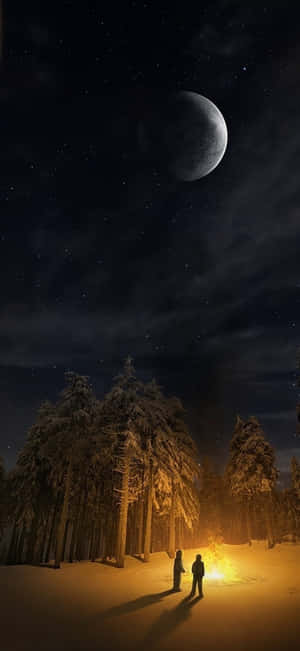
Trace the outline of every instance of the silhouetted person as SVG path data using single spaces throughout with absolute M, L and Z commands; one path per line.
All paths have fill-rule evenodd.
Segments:
M 198 554 L 192 566 L 193 580 L 192 589 L 190 595 L 191 597 L 195 595 L 197 584 L 198 586 L 199 597 L 203 597 L 202 584 L 202 580 L 205 573 L 204 562 L 203 564 L 202 558 L 200 554 Z
M 183 551 L 179 550 L 176 552 L 176 556 L 174 561 L 173 574 L 174 581 L 173 582 L 173 591 L 181 591 L 180 585 L 181 579 L 181 574 L 185 572 L 185 569 L 183 568 L 182 561 L 182 552 Z

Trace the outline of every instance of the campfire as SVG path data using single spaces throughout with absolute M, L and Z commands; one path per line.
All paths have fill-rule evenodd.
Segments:
M 206 551 L 203 559 L 205 563 L 205 578 L 208 580 L 214 580 L 226 583 L 230 583 L 238 580 L 236 571 L 230 560 L 225 556 L 223 546 L 221 543 L 211 541 Z

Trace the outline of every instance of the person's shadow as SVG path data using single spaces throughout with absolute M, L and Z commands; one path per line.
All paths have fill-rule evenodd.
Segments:
M 111 608 L 102 613 L 102 617 L 107 618 L 127 614 L 144 608 L 152 605 L 159 602 L 165 597 L 174 593 L 173 589 L 161 592 L 143 596 L 136 599 L 120 605 Z
M 166 637 L 189 618 L 193 606 L 201 600 L 201 597 L 192 598 L 186 597 L 174 608 L 170 610 L 165 610 L 153 624 L 149 630 L 142 643 L 141 648 L 146 650 L 157 646 L 162 639 Z

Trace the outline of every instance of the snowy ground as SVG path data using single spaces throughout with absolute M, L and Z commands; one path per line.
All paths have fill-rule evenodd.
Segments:
M 164 553 L 153 554 L 149 565 L 128 557 L 126 569 L 122 570 L 98 563 L 64 564 L 61 570 L 24 566 L 0 567 L 1 631 L 1 651 L 104 651 L 108 649 L 132 650 L 148 649 L 221 651 L 246 650 L 282 651 L 299 648 L 300 632 L 300 545 L 283 544 L 267 551 L 264 543 L 256 543 L 250 548 L 246 546 L 224 546 L 226 555 L 236 567 L 239 580 L 228 584 L 205 580 L 203 600 L 184 600 L 190 590 L 191 576 L 185 574 L 180 594 L 164 594 L 171 586 L 172 562 Z M 201 552 L 205 561 L 205 549 L 184 552 L 184 565 L 189 571 L 196 552 Z

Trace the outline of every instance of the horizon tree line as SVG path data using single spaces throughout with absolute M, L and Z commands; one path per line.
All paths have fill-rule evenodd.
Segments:
M 295 543 L 300 537 L 300 463 L 293 457 L 291 464 L 291 483 L 288 489 L 278 490 L 274 450 L 266 439 L 260 423 L 253 417 L 244 420 L 238 415 L 230 445 L 228 461 L 223 474 L 217 473 L 207 458 L 200 459 L 198 450 L 187 428 L 183 406 L 178 398 L 166 397 L 155 381 L 143 382 L 137 378 L 132 362 L 128 357 L 121 373 L 116 377 L 111 390 L 100 401 L 96 398 L 87 377 L 71 372 L 66 373 L 66 384 L 56 403 L 42 402 L 13 470 L 6 475 L 0 462 L 0 538 L 7 540 L 2 546 L 1 563 L 51 563 L 58 569 L 63 560 L 73 561 L 102 559 L 123 568 L 126 554 L 139 555 L 148 563 L 152 551 L 167 551 L 172 559 L 177 547 L 192 547 L 218 540 L 236 544 L 266 538 L 269 549 L 289 536 Z

